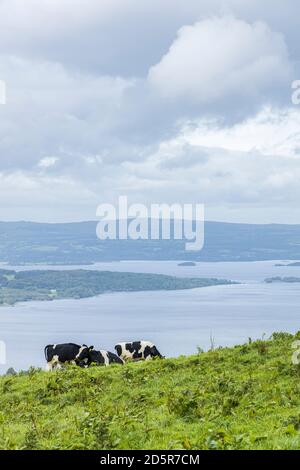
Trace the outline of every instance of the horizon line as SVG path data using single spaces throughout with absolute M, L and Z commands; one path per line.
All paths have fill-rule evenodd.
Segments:
M 59 222 L 51 222 L 27 220 L 15 220 L 11 221 L 7 220 L 0 220 L 0 224 L 24 224 L 47 225 L 71 225 L 93 223 L 98 224 L 99 220 L 88 219 L 88 220 L 73 221 Z M 209 223 L 219 224 L 236 225 L 240 225 L 263 226 L 300 226 L 300 222 L 298 223 L 271 222 L 262 223 L 252 222 L 238 222 L 228 221 L 208 220 L 204 220 L 204 224 Z M 171 221 L 178 220 L 173 218 L 172 217 Z M 151 217 L 147 218 L 151 220 Z M 164 220 L 163 218 L 158 220 Z M 117 219 L 118 221 L 122 219 Z M 192 220 L 195 221 L 195 219 Z

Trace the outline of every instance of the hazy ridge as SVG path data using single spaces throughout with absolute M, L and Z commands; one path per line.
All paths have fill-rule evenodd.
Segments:
M 12 264 L 32 264 L 36 263 L 53 264 L 90 264 L 101 261 L 132 260 L 177 260 L 208 261 L 252 261 L 280 259 L 295 260 L 300 259 L 300 225 L 282 225 L 278 224 L 260 225 L 216 222 L 205 222 L 205 241 L 204 248 L 198 252 L 189 252 L 185 250 L 185 241 L 179 240 L 112 240 L 100 241 L 96 235 L 96 221 L 76 223 L 56 224 L 50 224 L 26 222 L 0 222 L 0 262 Z

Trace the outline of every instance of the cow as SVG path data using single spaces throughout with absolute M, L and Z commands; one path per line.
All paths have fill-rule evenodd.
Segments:
M 81 346 L 73 343 L 66 343 L 64 344 L 59 344 L 47 345 L 44 350 L 45 357 L 47 362 L 47 369 L 52 370 L 57 368 L 61 368 L 62 364 L 71 364 L 84 365 L 79 363 L 78 357 L 83 351 L 87 351 L 90 349 L 85 344 Z
M 125 342 L 119 343 L 114 347 L 119 357 L 126 361 L 149 360 L 156 357 L 163 358 L 163 357 L 158 350 L 154 343 L 147 341 L 135 341 L 133 342 Z
M 109 365 L 115 363 L 124 365 L 123 359 L 111 352 L 104 350 L 97 351 L 92 347 L 89 348 L 86 348 L 81 351 L 77 358 L 79 365 L 84 366 L 88 366 L 93 363 L 100 365 L 108 366 Z

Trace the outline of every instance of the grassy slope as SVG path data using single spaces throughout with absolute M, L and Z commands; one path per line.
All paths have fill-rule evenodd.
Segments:
M 268 342 L 260 341 L 247 345 L 212 351 L 188 357 L 106 368 L 92 367 L 88 370 L 71 367 L 65 370 L 49 373 L 33 370 L 27 375 L 0 378 L 0 447 L 7 449 L 35 448 L 52 449 L 99 449 L 103 448 L 132 449 L 212 449 L 241 449 L 250 448 L 285 449 L 300 448 L 300 366 L 292 365 L 291 361 L 293 336 L 278 333 L 274 340 Z

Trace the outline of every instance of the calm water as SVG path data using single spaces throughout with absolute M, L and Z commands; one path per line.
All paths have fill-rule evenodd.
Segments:
M 32 269 L 49 269 L 58 270 L 77 269 L 100 270 L 128 272 L 135 272 L 154 273 L 172 275 L 187 277 L 211 277 L 224 278 L 246 282 L 255 282 L 264 280 L 266 277 L 295 275 L 300 277 L 300 267 L 279 267 L 274 265 L 280 263 L 289 263 L 289 261 L 282 261 L 249 262 L 218 262 L 209 263 L 205 262 L 197 263 L 196 266 L 183 267 L 178 265 L 179 261 L 128 261 L 99 263 L 89 266 L 53 266 L 43 265 L 6 267 L 8 269 L 13 269 L 17 271 L 22 271 Z
M 39 366 L 44 365 L 43 348 L 47 343 L 72 342 L 93 344 L 97 348 L 113 350 L 113 346 L 117 341 L 140 339 L 149 339 L 155 341 L 162 353 L 168 356 L 175 356 L 194 353 L 199 345 L 204 349 L 209 349 L 212 337 L 216 347 L 235 344 L 246 341 L 248 337 L 257 338 L 282 330 L 293 332 L 300 330 L 300 284 L 263 284 L 263 278 L 273 276 L 300 276 L 300 267 L 274 267 L 275 262 L 229 263 L 200 263 L 195 267 L 179 267 L 176 262 L 123 262 L 121 263 L 101 263 L 87 269 L 110 270 L 172 274 L 180 276 L 200 276 L 226 278 L 243 282 L 242 285 L 220 286 L 182 291 L 125 293 L 106 294 L 95 298 L 79 300 L 64 300 L 49 302 L 30 302 L 11 307 L 0 307 L 0 339 L 6 342 L 7 350 L 7 364 L 0 367 L 0 373 L 6 371 L 11 366 L 17 369 L 27 368 L 31 365 Z M 71 267 L 53 267 L 53 269 L 71 269 Z M 13 269 L 30 269 L 28 266 Z

